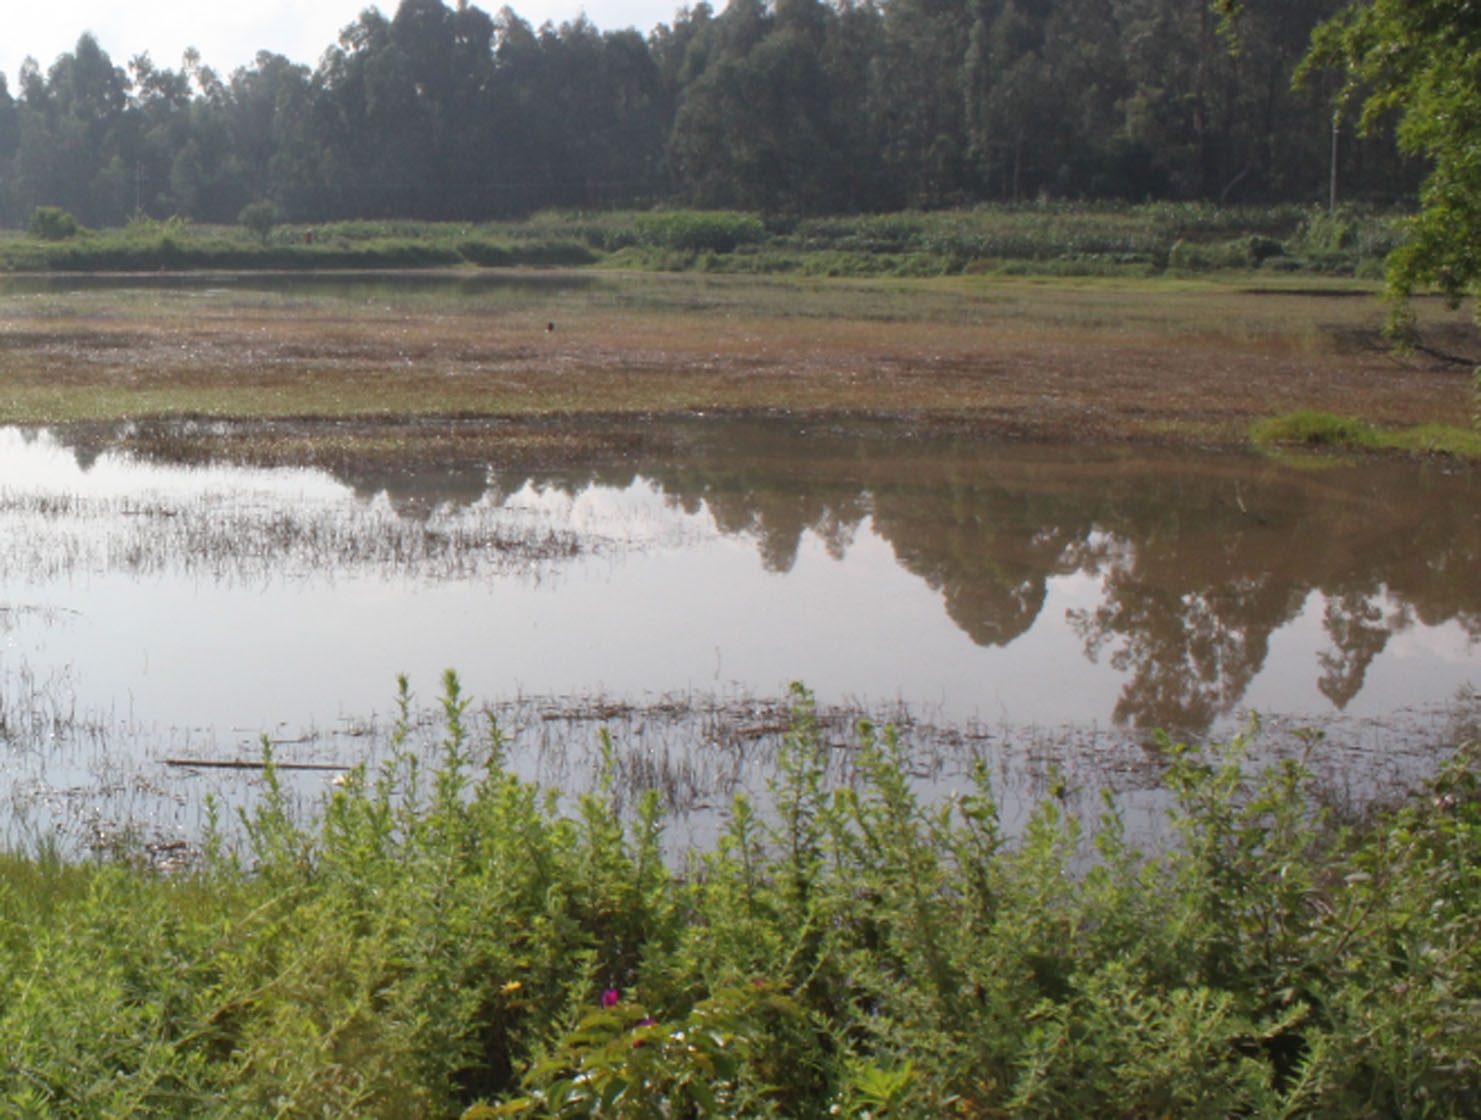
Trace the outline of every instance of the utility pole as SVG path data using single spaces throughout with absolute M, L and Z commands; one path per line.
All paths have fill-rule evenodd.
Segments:
M 1329 185 L 1329 213 L 1334 215 L 1337 206 L 1340 117 L 1334 114 L 1332 124 L 1331 151 Z

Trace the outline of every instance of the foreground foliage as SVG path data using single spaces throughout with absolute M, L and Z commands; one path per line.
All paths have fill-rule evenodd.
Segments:
M 480 742 L 454 676 L 447 676 L 441 763 L 425 770 L 408 748 L 378 773 L 355 773 L 309 826 L 298 821 L 268 769 L 261 803 L 244 817 L 247 847 L 234 856 L 215 831 L 194 871 L 165 877 L 119 858 L 81 867 L 33 853 L 0 864 L 0 1047 L 7 1058 L 0 1093 L 6 1115 L 553 1116 L 1458 1115 L 1480 1092 L 1481 818 L 1473 753 L 1456 758 L 1427 793 L 1353 831 L 1335 828 L 1306 796 L 1306 775 L 1296 762 L 1252 777 L 1241 769 L 1239 745 L 1207 754 L 1166 744 L 1167 819 L 1178 839 L 1156 858 L 1138 856 L 1112 803 L 1088 837 L 1056 797 L 1045 799 L 1017 839 L 1004 836 L 986 779 L 943 806 L 920 803 L 893 735 L 861 727 L 852 788 L 823 787 L 824 742 L 803 691 L 766 808 L 738 799 L 717 847 L 674 875 L 655 795 L 624 811 L 608 787 L 560 814 L 553 796 L 502 770 L 497 730 Z

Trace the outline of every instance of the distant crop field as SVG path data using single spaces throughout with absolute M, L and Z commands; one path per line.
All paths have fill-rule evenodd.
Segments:
M 1047 203 L 813 218 L 769 217 L 726 211 L 545 212 L 518 222 L 345 221 L 316 225 L 268 223 L 255 229 L 140 218 L 119 229 L 83 230 L 66 214 L 53 215 L 55 232 L 46 237 L 11 235 L 0 239 L 0 271 L 135 271 L 225 269 L 292 269 L 604 266 L 629 269 L 835 276 L 935 276 L 965 273 L 1103 276 L 1247 272 L 1378 277 L 1386 254 L 1403 240 L 1403 215 L 1393 211 L 1339 210 L 1295 206 L 1223 207 L 1192 203 L 1160 203 L 1129 207 Z

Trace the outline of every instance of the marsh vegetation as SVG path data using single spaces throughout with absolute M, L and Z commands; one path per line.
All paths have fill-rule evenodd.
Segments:
M 1198 1099 L 1237 1110 L 1445 1107 L 1474 1091 L 1474 763 L 1481 514 L 1471 462 L 1452 454 L 1258 451 L 1249 426 L 1284 408 L 1341 409 L 1387 430 L 1463 417 L 1468 379 L 1431 355 L 1396 356 L 1377 344 L 1380 311 L 1345 287 L 960 277 L 918 283 L 550 272 L 356 277 L 20 278 L 4 287 L 0 589 L 0 754 L 8 781 L 0 1032 L 21 1114 L 595 1114 L 594 1091 L 640 1116 L 659 1095 L 703 1114 L 812 1116 L 887 1107 L 897 1115 L 1175 1111 Z
M 1094 789 L 1139 793 L 1157 784 L 1154 728 L 1200 737 L 1232 735 L 1255 707 L 1269 723 L 1259 749 L 1280 754 L 1302 744 L 1287 729 L 1320 726 L 1328 738 L 1311 763 L 1354 806 L 1427 773 L 1438 743 L 1453 741 L 1457 694 L 1474 678 L 1481 607 L 1468 576 L 1480 534 L 1471 472 L 1394 460 L 1315 471 L 1242 454 L 980 443 L 968 437 L 903 433 L 896 423 L 813 424 L 759 418 L 647 420 L 640 441 L 602 461 L 515 464 L 391 466 L 368 453 L 333 470 L 179 463 L 182 447 L 249 445 L 258 426 L 191 422 L 0 433 L 6 652 L 5 733 L 21 818 L 90 844 L 142 828 L 153 843 L 195 836 L 203 790 L 215 782 L 233 805 L 252 784 L 259 734 L 275 741 L 288 781 L 310 809 L 333 769 L 376 758 L 386 745 L 385 683 L 404 671 L 421 682 L 456 664 L 510 735 L 509 763 L 523 776 L 569 790 L 588 787 L 595 729 L 609 727 L 629 796 L 651 783 L 701 837 L 736 789 L 757 789 L 786 720 L 760 714 L 792 677 L 810 680 L 845 730 L 853 715 L 895 725 L 922 761 L 920 781 L 938 790 L 988 760 L 1005 789 L 1033 791 L 1052 761 Z

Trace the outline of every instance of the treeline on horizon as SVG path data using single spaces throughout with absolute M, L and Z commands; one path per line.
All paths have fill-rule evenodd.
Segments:
M 464 1 L 403 0 L 391 18 L 368 7 L 313 68 L 267 52 L 225 77 L 188 51 L 179 69 L 160 68 L 143 54 L 120 66 L 87 34 L 45 69 L 28 58 L 12 90 L 0 74 L 0 225 L 21 226 L 37 206 L 60 206 L 89 226 L 118 225 L 135 215 L 230 224 L 250 202 L 269 200 L 284 221 L 390 217 L 474 221 L 521 217 L 539 209 L 677 205 L 805 216 L 1037 199 L 1259 203 L 1326 201 L 1335 164 L 1341 198 L 1387 204 L 1413 198 L 1423 167 L 1398 153 L 1391 135 L 1333 137 L 1333 77 L 1291 86 L 1314 25 L 1337 9 L 1337 0 L 1245 0 L 1231 41 L 1206 0 L 733 0 L 720 12 L 700 1 L 646 36 L 633 29 L 603 32 L 585 19 L 535 28 L 506 6 L 492 15 Z

